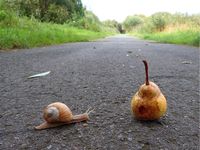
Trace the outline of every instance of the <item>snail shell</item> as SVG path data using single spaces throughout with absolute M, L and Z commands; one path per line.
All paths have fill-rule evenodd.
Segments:
M 43 112 L 43 116 L 45 120 L 49 123 L 64 122 L 68 122 L 72 120 L 73 118 L 73 116 L 71 110 L 63 103 L 59 102 L 55 102 L 51 104 L 46 107 Z

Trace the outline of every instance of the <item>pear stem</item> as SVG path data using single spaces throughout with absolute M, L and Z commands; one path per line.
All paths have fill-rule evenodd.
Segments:
M 143 60 L 144 66 L 145 64 L 145 68 L 146 80 L 146 85 L 149 85 L 149 81 L 148 72 L 148 64 L 146 60 Z

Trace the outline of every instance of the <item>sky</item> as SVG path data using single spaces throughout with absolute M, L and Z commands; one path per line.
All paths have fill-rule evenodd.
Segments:
M 200 13 L 200 0 L 82 0 L 83 6 L 86 6 L 87 10 L 91 11 L 102 21 L 109 19 L 113 19 L 119 22 L 123 22 L 128 15 L 141 14 L 148 16 L 156 12 L 164 11 L 167 12 L 174 13 L 178 12 L 191 14 L 195 14 Z

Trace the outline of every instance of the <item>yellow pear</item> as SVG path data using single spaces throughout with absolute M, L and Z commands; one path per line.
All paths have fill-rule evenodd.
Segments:
M 148 80 L 148 65 L 146 60 L 143 60 L 143 62 L 145 66 L 146 80 L 145 84 L 141 85 L 139 89 L 133 97 L 131 101 L 131 109 L 132 113 L 136 119 L 143 120 L 156 120 L 158 119 L 166 113 L 167 108 L 167 104 L 165 96 L 163 95 L 158 86 L 154 83 Z

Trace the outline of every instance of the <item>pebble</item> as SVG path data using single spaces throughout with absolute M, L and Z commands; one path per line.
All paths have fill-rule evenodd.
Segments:
M 113 129 L 114 129 L 114 124 L 110 125 L 110 128 Z
M 21 147 L 23 149 L 28 148 L 28 145 L 26 144 L 22 144 Z
M 128 66 L 131 68 L 135 68 L 135 66 Z
M 141 148 L 144 148 L 145 144 L 141 144 L 141 146 L 140 144 Z
M 124 139 L 124 138 L 122 134 L 119 134 L 118 137 L 119 140 L 123 141 Z
M 50 145 L 46 148 L 49 149 L 53 148 L 52 147 L 52 145 Z
M 15 140 L 19 140 L 19 137 L 14 137 Z
M 132 141 L 132 137 L 128 137 L 128 141 L 132 142 L 130 141 Z
M 84 122 L 83 127 L 87 127 L 88 125 L 89 124 L 85 123 Z

